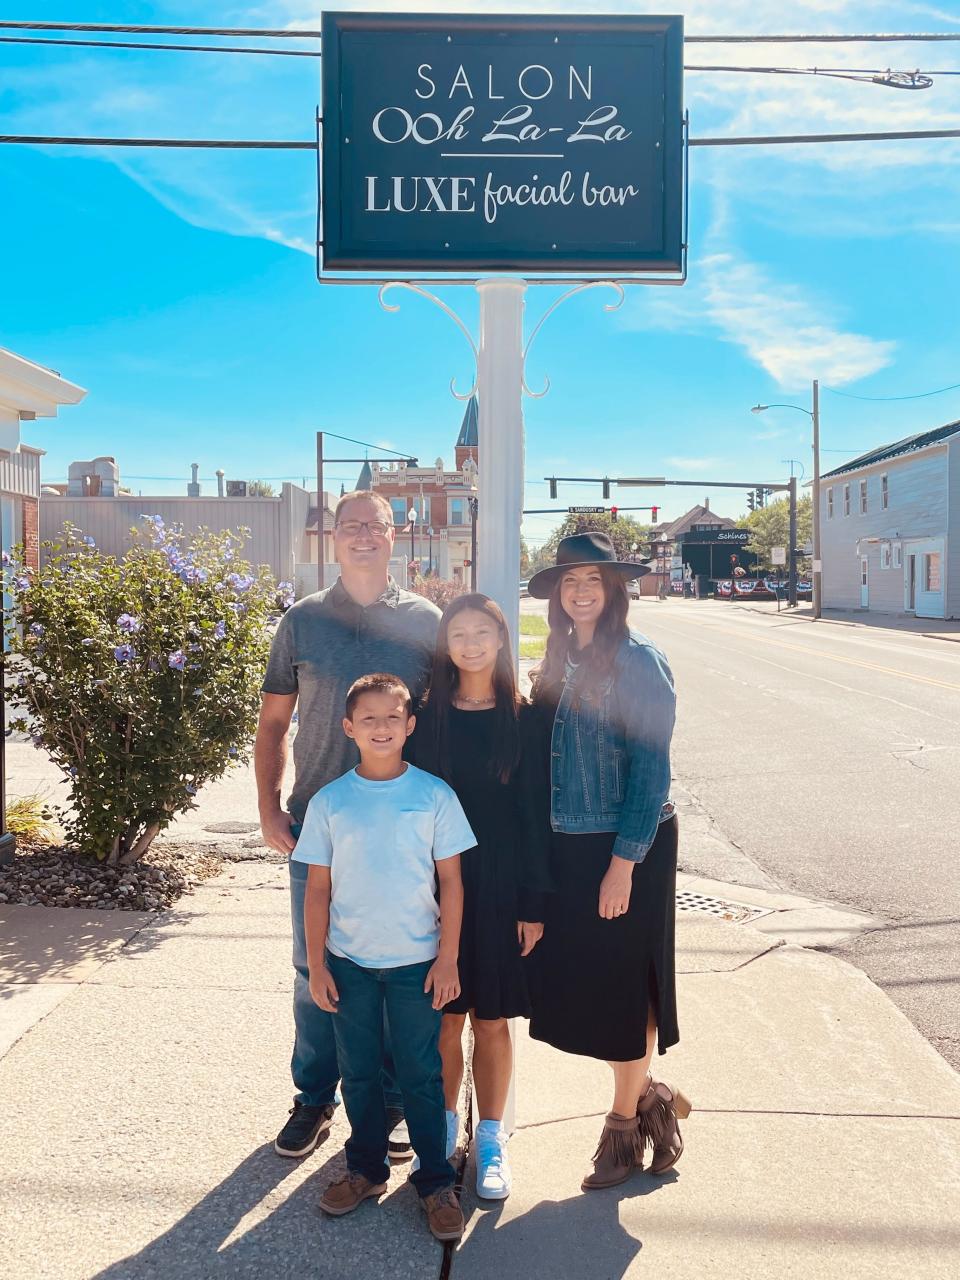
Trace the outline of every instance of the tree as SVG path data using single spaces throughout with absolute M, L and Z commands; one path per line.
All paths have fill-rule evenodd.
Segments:
M 531 566 L 532 562 L 531 554 L 527 542 L 521 534 L 520 545 L 520 576 L 523 578 L 528 578 L 532 572 Z
M 252 496 L 271 497 L 275 496 L 275 490 L 273 484 L 267 481 L 259 480 L 248 481 L 247 490 L 247 495 Z
M 783 498 L 770 503 L 764 507 L 750 513 L 739 521 L 740 526 L 750 530 L 752 535 L 750 542 L 746 544 L 746 549 L 757 554 L 763 567 L 771 567 L 771 550 L 775 545 L 787 548 L 788 565 L 790 552 L 789 525 L 789 499 Z M 812 539 L 812 501 L 810 495 L 803 495 L 797 502 L 797 546 L 802 547 Z
M 7 627 L 18 701 L 26 710 L 12 725 L 31 734 L 35 747 L 46 751 L 68 780 L 71 807 L 64 820 L 70 842 L 113 864 L 129 864 L 142 857 L 159 831 L 179 813 L 195 807 L 199 788 L 247 755 L 258 715 L 261 683 L 269 645 L 267 624 L 271 614 L 294 602 L 291 583 L 275 584 L 265 566 L 255 569 L 237 557 L 247 532 L 214 534 L 202 530 L 189 545 L 182 531 L 147 516 L 131 550 L 122 561 L 101 553 L 76 527 L 66 526 L 62 543 L 44 543 L 48 554 L 38 572 L 26 567 L 19 547 L 3 570 L 13 603 Z
M 609 534 L 620 560 L 634 559 L 633 545 L 638 544 L 636 559 L 646 558 L 650 552 L 650 525 L 641 524 L 630 515 L 622 514 L 615 521 L 607 512 L 600 514 L 568 514 L 561 525 L 553 531 L 536 556 L 531 566 L 532 573 L 554 564 L 560 539 L 576 533 L 594 531 L 600 531 Z

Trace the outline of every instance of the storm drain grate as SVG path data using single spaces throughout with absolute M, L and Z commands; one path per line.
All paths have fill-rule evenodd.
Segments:
M 725 900 L 699 893 L 688 891 L 681 891 L 676 894 L 676 910 L 682 912 L 695 912 L 707 914 L 733 922 L 744 923 L 772 913 L 771 909 Z

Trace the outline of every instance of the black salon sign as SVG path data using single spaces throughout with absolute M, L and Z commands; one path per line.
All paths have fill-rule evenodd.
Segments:
M 682 264 L 682 19 L 647 17 L 545 18 L 327 13 L 323 16 L 322 191 L 321 251 L 323 267 L 346 270 L 679 271 Z

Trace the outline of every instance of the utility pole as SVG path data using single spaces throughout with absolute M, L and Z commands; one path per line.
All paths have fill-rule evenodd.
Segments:
M 797 478 L 791 475 L 789 483 L 789 540 L 790 544 L 789 557 L 788 600 L 789 607 L 796 607 L 798 602 L 797 591 L 797 558 L 796 554 L 797 530 Z
M 325 509 L 323 483 L 324 450 L 323 431 L 317 431 L 316 436 L 317 464 L 317 479 L 318 489 L 317 494 L 318 548 L 318 590 L 323 590 L 325 586 L 325 523 L 324 519 Z
M 813 461 L 812 508 L 812 539 L 813 543 L 812 590 L 813 617 L 816 621 L 822 617 L 822 571 L 820 489 L 820 427 L 819 404 L 819 382 L 816 378 L 812 383 Z

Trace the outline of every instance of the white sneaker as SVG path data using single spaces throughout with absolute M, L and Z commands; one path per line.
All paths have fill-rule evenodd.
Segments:
M 446 1124 L 446 1159 L 451 1160 L 456 1150 L 459 1136 L 459 1115 L 456 1111 L 445 1110 Z M 416 1172 L 420 1166 L 419 1157 L 414 1156 L 410 1169 L 410 1173 Z
M 498 1121 L 491 1120 L 478 1122 L 476 1134 L 477 1195 L 482 1199 L 503 1200 L 509 1196 L 511 1189 L 511 1171 L 506 1147 L 509 1136 Z

